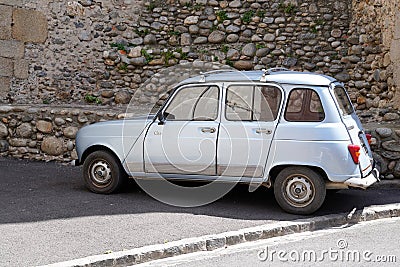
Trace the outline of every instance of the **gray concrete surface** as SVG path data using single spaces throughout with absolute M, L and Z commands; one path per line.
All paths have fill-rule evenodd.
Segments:
M 392 218 L 360 223 L 343 227 L 312 232 L 308 232 L 242 244 L 209 252 L 201 252 L 135 265 L 139 267 L 159 266 L 168 267 L 192 267 L 215 266 L 225 267 L 260 266 L 364 266 L 399 266 L 400 260 L 400 248 L 398 244 L 400 237 L 400 218 Z
M 270 190 L 260 189 L 253 193 L 248 193 L 246 186 L 239 186 L 219 201 L 203 207 L 195 208 L 178 208 L 165 205 L 146 195 L 132 183 L 124 189 L 122 193 L 114 195 L 97 195 L 89 192 L 83 187 L 80 168 L 52 163 L 22 161 L 0 158 L 0 208 L 1 212 L 0 223 L 1 246 L 0 253 L 0 266 L 28 266 L 48 264 L 113 251 L 119 251 L 193 237 L 213 234 L 276 222 L 289 221 L 311 217 L 290 215 L 282 212 L 276 203 Z M 360 210 L 367 206 L 400 202 L 399 189 L 375 189 L 367 191 L 344 191 L 328 196 L 327 200 L 316 216 L 350 211 L 354 208 Z

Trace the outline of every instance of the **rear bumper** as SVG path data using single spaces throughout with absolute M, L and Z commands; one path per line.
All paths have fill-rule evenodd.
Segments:
M 363 178 L 351 178 L 345 181 L 344 180 L 344 184 L 351 188 L 351 187 L 356 188 L 360 188 L 365 189 L 367 188 L 376 182 L 380 181 L 379 180 L 379 170 L 376 168 L 374 168 L 371 173 L 367 176 Z

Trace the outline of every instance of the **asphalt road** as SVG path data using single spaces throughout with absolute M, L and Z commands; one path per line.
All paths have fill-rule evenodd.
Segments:
M 361 223 L 343 228 L 325 230 L 308 233 L 295 234 L 282 237 L 241 244 L 224 249 L 208 252 L 201 252 L 169 258 L 138 265 L 137 267 L 153 266 L 176 267 L 193 267 L 216 266 L 224 267 L 259 266 L 325 266 L 329 267 L 334 266 L 399 266 L 400 258 L 400 249 L 398 245 L 400 237 L 400 218 L 394 218 Z
M 0 158 L 0 266 L 34 266 L 68 260 L 113 251 L 117 251 L 192 237 L 229 231 L 279 221 L 298 219 L 307 217 L 287 214 L 281 211 L 274 199 L 272 191 L 262 188 L 250 194 L 247 186 L 238 186 L 223 198 L 211 204 L 196 208 L 177 208 L 159 202 L 148 196 L 132 183 L 125 188 L 122 193 L 114 195 L 99 195 L 88 192 L 83 185 L 80 168 L 53 163 L 34 162 Z M 400 203 L 399 189 L 361 191 L 355 190 L 343 190 L 328 197 L 324 205 L 315 215 L 330 214 L 340 212 L 349 212 L 354 208 L 361 209 L 365 206 L 394 203 Z

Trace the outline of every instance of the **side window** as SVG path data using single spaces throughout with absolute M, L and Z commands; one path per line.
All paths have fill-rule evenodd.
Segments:
M 277 119 L 282 97 L 281 91 L 277 87 L 273 86 L 267 86 L 256 86 L 255 91 L 254 104 L 255 114 L 260 114 L 255 120 L 262 121 L 272 121 Z
M 234 85 L 227 88 L 226 111 L 226 119 L 232 121 L 274 121 L 278 116 L 278 114 L 282 97 L 281 91 L 276 86 L 262 85 L 251 86 L 249 85 Z
M 321 101 L 318 95 L 314 90 L 310 89 L 295 89 L 290 92 L 286 109 L 285 114 L 285 120 L 289 121 L 298 122 L 320 122 L 325 119 L 325 115 Z
M 344 88 L 339 86 L 334 88 L 334 94 L 339 105 L 339 108 L 343 116 L 352 114 L 354 111 L 353 107 L 346 93 Z
M 227 120 L 236 121 L 248 121 L 252 120 L 253 113 L 252 111 L 253 91 L 254 93 L 253 86 L 238 85 L 240 86 L 231 86 L 227 89 L 226 112 L 226 116 Z
M 218 116 L 219 90 L 217 86 L 198 86 L 196 87 L 187 87 L 182 89 L 177 92 L 166 109 L 165 108 L 164 114 L 167 120 L 186 121 L 191 121 L 195 120 L 200 121 L 204 121 L 215 120 Z

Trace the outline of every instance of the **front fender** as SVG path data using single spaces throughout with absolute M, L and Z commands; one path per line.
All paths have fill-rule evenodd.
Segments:
M 148 120 L 122 120 L 120 121 L 113 121 L 97 123 L 87 126 L 79 130 L 76 137 L 76 148 L 78 157 L 77 164 L 82 164 L 86 156 L 97 149 L 104 148 L 114 153 L 115 155 L 120 161 L 122 163 L 148 123 Z

